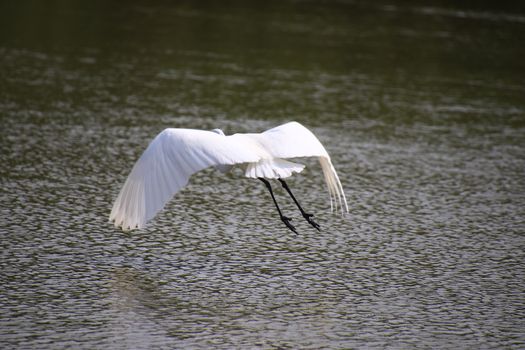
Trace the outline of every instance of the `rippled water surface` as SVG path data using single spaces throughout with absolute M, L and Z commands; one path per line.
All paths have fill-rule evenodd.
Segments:
M 0 162 L 1 187 L 0 246 L 0 349 L 238 348 L 291 349 L 304 348 L 495 348 L 516 349 L 525 348 L 525 81 L 525 10 L 511 4 L 458 6 L 451 2 L 313 2 L 305 1 L 164 3 L 95 1 L 86 3 L 19 1 L 0 4 Z M 307 211 L 314 212 L 322 230 L 318 232 L 304 222 L 288 196 L 275 184 L 277 199 L 300 233 L 295 236 L 280 222 L 264 185 L 235 173 L 223 175 L 210 168 L 193 176 L 189 184 L 144 230 L 122 233 L 107 222 L 111 205 L 136 159 L 154 136 L 165 127 L 222 128 L 227 133 L 261 131 L 293 119 L 311 128 L 328 149 L 345 189 L 350 208 L 349 216 L 333 215 L 316 159 L 304 159 L 307 169 L 288 183 Z

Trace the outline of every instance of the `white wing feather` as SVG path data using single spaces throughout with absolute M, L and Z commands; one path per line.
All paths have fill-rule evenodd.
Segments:
M 348 212 L 348 207 L 346 199 L 341 183 L 329 156 L 325 148 L 312 132 L 298 122 L 289 122 L 266 131 L 256 136 L 265 149 L 274 157 L 283 158 L 308 157 L 317 156 L 321 165 L 330 196 L 332 210 L 336 209 L 338 204 L 342 213 Z
M 145 223 L 156 215 L 173 196 L 177 192 L 187 184 L 191 175 L 210 166 L 221 165 L 230 165 L 257 161 L 261 158 L 244 145 L 239 143 L 234 139 L 209 131 L 186 129 L 164 129 L 150 144 L 136 163 L 127 179 L 114 204 L 110 216 L 110 220 L 114 221 L 116 227 L 121 227 L 125 230 L 144 227 Z
M 270 129 L 260 134 L 256 134 L 260 142 L 263 146 L 272 156 L 280 158 L 311 157 L 315 156 L 322 157 L 329 157 L 328 153 L 314 134 L 304 126 L 297 122 L 290 122 Z

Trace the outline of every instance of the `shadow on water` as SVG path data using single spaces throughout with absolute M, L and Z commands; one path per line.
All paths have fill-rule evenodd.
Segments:
M 518 4 L 429 2 L 369 3 L 338 1 L 316 2 L 303 1 L 166 3 L 97 1 L 86 3 L 19 1 L 0 3 L 0 121 L 1 234 L 0 247 L 0 346 L 12 348 L 366 348 L 524 348 L 524 304 L 525 128 L 523 69 L 525 12 Z M 106 222 L 111 205 L 132 166 L 152 138 L 165 127 L 222 128 L 226 133 L 259 132 L 294 118 L 312 129 L 329 151 L 345 189 L 351 212 L 346 218 L 329 213 L 329 198 L 316 160 L 304 160 L 305 171 L 287 181 L 306 210 L 315 214 L 322 229 L 319 233 L 303 220 L 291 200 L 276 183 L 277 200 L 299 230 L 298 237 L 283 227 L 264 185 L 235 174 L 222 175 L 211 168 L 193 176 L 190 182 L 144 230 L 122 233 Z

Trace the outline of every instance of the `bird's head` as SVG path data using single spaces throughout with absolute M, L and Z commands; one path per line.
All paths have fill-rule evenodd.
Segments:
M 214 166 L 214 168 L 215 168 L 220 171 L 220 172 L 225 173 L 229 172 L 233 166 L 234 165 L 222 164 L 219 164 Z M 211 131 L 220 135 L 225 136 L 224 132 L 220 129 L 217 129 L 219 128 L 211 130 Z
M 211 131 L 223 136 L 225 136 L 224 132 L 220 129 L 215 129 L 211 130 Z

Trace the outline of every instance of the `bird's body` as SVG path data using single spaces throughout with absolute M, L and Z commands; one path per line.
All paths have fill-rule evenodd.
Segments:
M 342 211 L 349 211 L 341 184 L 327 152 L 313 133 L 297 122 L 290 122 L 261 133 L 237 134 L 226 136 L 219 128 L 213 131 L 167 128 L 155 137 L 134 166 L 114 204 L 110 216 L 116 227 L 121 227 L 125 230 L 143 227 L 148 220 L 152 219 L 177 192 L 188 183 L 190 176 L 198 171 L 213 166 L 224 173 L 234 166 L 244 167 L 244 176 L 251 178 L 282 180 L 304 169 L 304 165 L 289 161 L 288 158 L 311 157 L 318 157 L 321 165 L 331 198 L 332 209 L 339 205 Z M 292 195 L 304 216 L 305 214 Z

